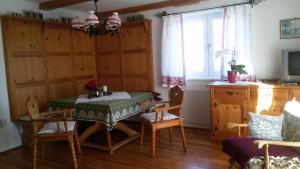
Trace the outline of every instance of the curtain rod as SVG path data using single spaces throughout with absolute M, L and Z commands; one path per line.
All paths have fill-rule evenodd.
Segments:
M 167 11 L 164 11 L 160 13 L 156 14 L 156 16 L 161 17 L 171 15 L 181 14 L 195 12 L 210 10 L 215 9 L 223 8 L 233 6 L 243 5 L 247 4 L 251 4 L 253 7 L 253 0 L 249 0 L 248 2 L 237 3 L 233 4 L 220 6 L 208 8 L 201 9 L 188 11 L 173 13 L 169 13 L 168 15 Z

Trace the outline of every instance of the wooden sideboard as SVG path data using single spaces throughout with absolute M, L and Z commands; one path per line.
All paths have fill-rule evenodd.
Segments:
M 286 102 L 294 98 L 300 100 L 300 86 L 292 86 L 276 84 L 269 84 L 249 82 L 238 82 L 234 84 L 231 84 L 227 82 L 221 82 L 217 81 L 208 85 L 210 89 L 211 113 L 211 127 L 212 131 L 211 136 L 213 140 L 218 141 L 223 139 L 224 137 L 235 136 L 237 135 L 237 130 L 231 130 L 226 127 L 227 123 L 248 123 L 248 112 L 252 112 L 267 115 L 272 115 L 276 116 L 281 114 L 283 109 Z M 243 130 L 242 133 L 243 136 L 247 136 L 247 130 Z

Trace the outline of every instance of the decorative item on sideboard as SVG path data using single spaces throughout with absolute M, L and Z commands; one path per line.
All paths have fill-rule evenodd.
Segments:
M 227 72 L 228 76 L 228 81 L 231 83 L 235 83 L 236 81 L 237 75 L 237 71 L 240 74 L 247 74 L 247 72 L 243 69 L 247 66 L 240 64 L 235 63 L 237 62 L 237 55 L 238 55 L 236 50 L 234 49 L 231 54 L 232 54 L 232 58 L 231 59 L 228 63 L 230 66 L 231 70 Z
M 228 60 L 229 67 L 230 65 L 230 69 L 228 72 L 227 70 L 228 80 L 231 83 L 235 83 L 237 78 L 238 72 L 241 76 L 243 74 L 247 74 L 247 70 L 246 72 L 245 69 L 246 66 L 242 64 L 237 64 L 237 60 L 238 52 L 237 53 L 236 49 L 231 50 L 229 49 L 224 49 L 217 52 L 217 56 L 221 56 L 225 58 L 226 55 L 231 55 L 231 57 L 229 61 Z

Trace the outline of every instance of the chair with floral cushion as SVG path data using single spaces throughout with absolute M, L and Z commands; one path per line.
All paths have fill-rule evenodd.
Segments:
M 77 150 L 80 155 L 81 150 L 76 129 L 76 121 L 72 121 L 72 113 L 76 109 L 66 109 L 57 111 L 49 112 L 39 112 L 39 108 L 38 101 L 32 96 L 28 98 L 26 105 L 27 107 L 28 114 L 31 118 L 31 122 L 33 127 L 33 169 L 36 169 L 36 164 L 37 146 L 38 142 L 59 141 L 65 140 L 68 141 L 71 150 L 74 167 L 76 169 L 78 168 L 74 143 L 75 142 Z M 51 116 L 56 116 L 54 117 Z
M 285 106 L 282 118 L 280 117 L 260 116 L 259 124 L 261 128 L 255 130 L 262 130 L 266 131 L 269 130 L 269 134 L 266 132 L 261 132 L 264 134 L 259 136 L 259 131 L 250 131 L 254 130 L 251 121 L 251 116 L 248 124 L 239 124 L 229 123 L 227 128 L 238 128 L 238 133 L 239 137 L 235 137 L 227 138 L 222 141 L 223 147 L 223 151 L 231 157 L 229 161 L 231 169 L 234 165 L 237 168 L 250 169 L 254 168 L 257 169 L 264 168 L 269 169 L 286 168 L 284 169 L 295 168 L 300 168 L 300 129 L 300 103 L 296 101 L 289 101 Z M 243 127 L 252 128 L 248 131 L 253 137 L 242 138 L 240 132 Z M 277 139 L 277 137 L 272 137 L 278 133 L 283 137 L 281 139 Z M 283 120 L 281 122 L 274 120 L 275 117 Z M 265 124 L 270 124 L 270 129 L 265 129 L 267 128 Z M 282 127 L 277 129 L 276 125 Z M 268 139 L 269 135 L 274 135 L 271 137 Z M 250 133 L 255 133 L 254 136 Z
M 145 113 L 140 116 L 141 122 L 140 144 L 143 144 L 144 127 L 145 125 L 150 127 L 152 132 L 152 154 L 153 158 L 155 156 L 156 132 L 159 129 L 168 128 L 169 130 L 169 139 L 171 142 L 172 138 L 172 127 L 174 127 L 178 126 L 180 129 L 182 141 L 183 148 L 186 153 L 186 140 L 184 132 L 183 124 L 182 111 L 182 106 L 184 94 L 184 91 L 178 86 L 174 86 L 176 87 L 171 88 L 169 94 L 169 101 L 151 102 L 146 102 L 142 104 L 142 108 L 154 106 L 152 105 L 158 105 L 154 110 L 154 112 L 151 112 Z M 169 104 L 166 107 L 165 104 Z

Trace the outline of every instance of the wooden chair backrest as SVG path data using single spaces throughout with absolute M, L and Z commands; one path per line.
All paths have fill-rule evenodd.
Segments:
M 180 105 L 182 105 L 184 96 L 184 91 L 178 86 L 174 86 L 176 87 L 171 88 L 169 92 L 169 101 L 170 101 L 169 105 L 170 107 Z M 182 111 L 177 109 L 175 110 L 170 110 L 170 113 L 177 115 L 181 115 L 181 112 L 178 111 Z
M 32 119 L 42 119 L 40 115 L 39 109 L 39 105 L 37 99 L 35 97 L 31 96 L 30 96 L 27 101 L 26 105 L 27 107 L 27 111 L 31 118 Z M 63 132 L 61 130 L 61 128 L 59 122 L 63 121 L 63 126 L 65 130 L 63 131 L 68 132 L 68 128 L 66 120 L 62 120 L 60 121 L 55 121 L 57 126 L 58 132 L 59 133 Z M 40 128 L 43 126 L 43 122 L 34 122 L 33 125 L 35 132 Z
M 30 115 L 31 119 L 36 119 L 40 118 L 39 109 L 39 105 L 37 100 L 34 96 L 30 96 L 27 101 L 26 105 L 28 114 Z

